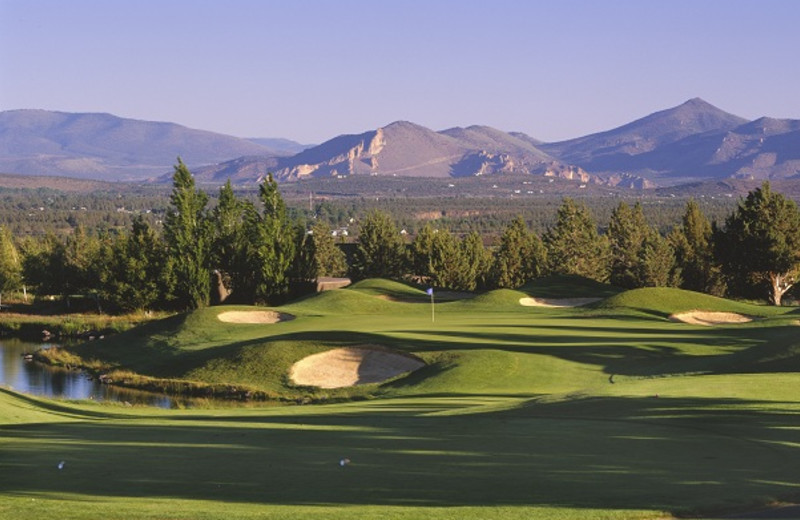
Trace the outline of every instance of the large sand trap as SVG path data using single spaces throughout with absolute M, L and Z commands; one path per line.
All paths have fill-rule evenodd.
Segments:
M 727 324 L 746 323 L 752 321 L 752 317 L 746 316 L 741 314 L 729 312 L 691 311 L 690 312 L 680 313 L 671 315 L 670 319 L 674 321 L 678 321 L 695 325 L 714 326 L 712 325 Z
M 287 314 L 274 311 L 229 311 L 218 314 L 218 319 L 223 322 L 229 323 L 252 324 L 269 324 L 292 320 L 294 316 Z
M 306 386 L 314 386 L 322 388 L 338 388 L 364 384 L 381 382 L 404 373 L 416 370 L 425 364 L 416 357 L 375 346 L 358 347 L 338 348 L 309 356 L 295 363 L 290 370 L 290 379 L 296 384 Z
M 556 299 L 540 298 L 524 297 L 519 300 L 520 305 L 524 306 L 539 307 L 573 307 L 586 305 L 600 300 L 603 298 L 574 298 Z

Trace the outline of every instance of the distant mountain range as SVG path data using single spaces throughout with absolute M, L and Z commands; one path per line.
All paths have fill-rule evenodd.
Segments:
M 244 139 L 190 129 L 174 124 L 137 121 L 101 114 L 70 114 L 32 110 L 0 112 L 0 171 L 9 173 L 55 175 L 112 180 L 138 180 L 159 176 L 167 182 L 178 154 L 191 168 L 199 182 L 257 182 L 269 171 L 281 182 L 310 178 L 368 175 L 439 177 L 443 178 L 517 173 L 574 179 L 581 182 L 637 188 L 645 188 L 724 179 L 800 179 L 800 120 L 762 118 L 750 122 L 696 98 L 676 107 L 661 111 L 614 129 L 560 142 L 546 143 L 526 135 L 480 126 L 434 131 L 410 122 L 398 122 L 356 135 L 341 135 L 312 148 L 282 139 Z
M 173 123 L 151 122 L 120 118 L 109 114 L 64 113 L 40 110 L 14 110 L 0 112 L 0 173 L 59 176 L 116 181 L 137 180 L 160 177 L 169 170 L 179 155 L 188 165 L 202 165 L 213 164 L 239 156 L 250 155 L 282 156 L 296 153 L 304 147 L 286 139 L 243 139 L 205 131 L 190 129 Z

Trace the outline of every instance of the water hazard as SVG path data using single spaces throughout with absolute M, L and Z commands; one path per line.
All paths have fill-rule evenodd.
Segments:
M 32 353 L 39 349 L 58 345 L 51 343 L 39 343 L 10 338 L 1 338 L 0 343 L 0 385 L 21 392 L 42 397 L 68 399 L 82 399 L 102 401 L 114 401 L 155 406 L 165 408 L 172 408 L 178 406 L 178 401 L 168 396 L 116 387 L 104 384 L 92 379 L 82 371 L 64 369 L 26 360 L 24 355 Z

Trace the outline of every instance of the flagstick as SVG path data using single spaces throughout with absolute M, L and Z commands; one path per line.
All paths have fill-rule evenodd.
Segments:
M 435 322 L 434 300 L 434 296 L 432 291 L 431 293 L 431 308 L 432 318 L 432 322 Z

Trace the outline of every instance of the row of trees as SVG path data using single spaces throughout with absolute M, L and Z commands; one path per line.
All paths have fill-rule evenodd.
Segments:
M 434 285 L 455 289 L 472 290 L 476 288 L 517 287 L 529 280 L 550 274 L 574 274 L 628 288 L 655 286 L 673 286 L 711 294 L 766 299 L 779 306 L 784 294 L 793 287 L 800 265 L 800 212 L 794 202 L 771 190 L 768 182 L 751 192 L 726 219 L 723 226 L 711 223 L 694 200 L 688 202 L 680 223 L 664 236 L 646 222 L 641 204 L 630 206 L 623 201 L 613 210 L 604 235 L 598 232 L 598 225 L 586 206 L 568 198 L 563 200 L 554 225 L 540 236 L 530 230 L 520 217 L 507 225 L 491 252 L 483 248 L 482 238 L 473 232 L 460 239 L 445 230 L 436 230 L 429 224 L 421 229 L 407 250 L 394 222 L 385 214 L 373 211 L 361 225 L 353 271 L 357 277 L 379 276 L 398 279 L 410 273 Z
M 221 296 L 212 280 L 221 280 L 235 303 L 280 303 L 295 285 L 323 276 L 411 278 L 439 287 L 460 290 L 517 287 L 534 278 L 550 274 L 575 274 L 625 287 L 674 286 L 720 295 L 765 297 L 778 306 L 784 294 L 792 287 L 800 259 L 800 214 L 794 203 L 771 190 L 768 183 L 750 193 L 726 219 L 723 226 L 712 225 L 693 200 L 687 204 L 681 222 L 665 237 L 647 223 L 641 205 L 620 203 L 613 211 L 603 234 L 586 205 L 564 198 L 553 226 L 539 236 L 519 217 L 507 224 L 498 239 L 487 248 L 477 231 L 460 236 L 426 224 L 409 244 L 387 212 L 374 210 L 360 220 L 356 244 L 336 244 L 329 227 L 320 219 L 309 224 L 290 220 L 275 182 L 270 176 L 261 184 L 257 201 L 238 199 L 229 182 L 220 189 L 216 207 L 208 208 L 209 196 L 197 188 L 187 168 L 180 160 L 175 167 L 170 205 L 161 230 L 140 216 L 127 233 L 91 235 L 79 228 L 63 242 L 51 235 L 43 241 L 15 241 L 8 231 L 0 229 L 0 292 L 15 291 L 27 284 L 43 295 L 91 295 L 102 307 L 123 310 L 161 308 L 182 310 L 205 306 Z

